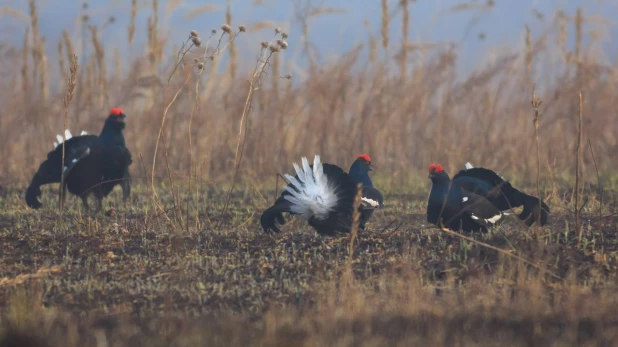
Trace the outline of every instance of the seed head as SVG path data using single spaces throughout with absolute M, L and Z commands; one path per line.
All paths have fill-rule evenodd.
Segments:
M 217 32 L 217 29 L 213 28 L 212 30 L 211 28 L 211 33 L 214 34 L 218 33 Z
M 239 27 L 239 31 L 241 32 L 245 32 L 246 31 L 246 27 L 244 25 L 240 25 Z
M 271 52 L 276 53 L 274 52 L 279 52 L 280 50 L 280 48 L 279 47 L 274 45 L 270 45 L 269 48 Z
M 204 63 L 201 62 L 197 64 L 197 66 L 198 70 L 202 70 L 204 67 Z
M 283 32 L 282 31 L 281 36 L 283 39 L 287 39 L 288 38 L 288 34 L 285 32 Z
M 199 37 L 195 36 L 191 38 L 193 44 L 197 47 L 199 47 L 201 44 L 201 39 Z
M 290 74 L 286 74 L 288 75 L 282 76 L 282 78 L 290 80 L 291 78 L 292 80 L 292 75 Z
M 230 32 L 231 34 L 231 27 L 227 24 L 225 24 L 221 26 L 221 29 L 225 32 L 229 34 Z
M 281 28 L 277 27 L 276 29 L 275 27 L 275 33 L 277 34 L 281 33 L 282 29 L 281 31 Z
M 287 42 L 284 41 L 280 39 L 278 39 L 277 42 L 278 46 L 282 49 L 284 50 L 287 49 L 288 45 Z
M 261 44 L 262 48 L 268 48 L 269 44 L 268 42 L 264 41 L 262 41 Z
M 190 35 L 192 37 L 197 37 L 199 35 L 197 31 L 195 30 L 191 30 Z

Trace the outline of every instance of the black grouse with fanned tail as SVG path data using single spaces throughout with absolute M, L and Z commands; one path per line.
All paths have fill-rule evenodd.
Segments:
M 315 156 L 313 164 L 309 164 L 307 158 L 303 157 L 301 166 L 294 163 L 296 176 L 285 175 L 289 183 L 275 203 L 262 214 L 260 221 L 265 233 L 280 232 L 278 224 L 283 226 L 286 222 L 283 213 L 295 214 L 306 220 L 320 235 L 334 235 L 339 232 L 346 233 L 350 231 L 353 224 L 354 201 L 359 183 L 362 185 L 362 195 L 359 209 L 360 215 L 358 228 L 364 229 L 374 210 L 384 206 L 382 194 L 374 187 L 368 174 L 371 169 L 371 161 L 368 155 L 359 155 L 353 164 L 348 173 L 336 165 L 321 162 L 319 156 Z
M 98 212 L 102 206 L 102 199 L 108 195 L 116 185 L 121 185 L 123 192 L 123 201 L 126 201 L 130 194 L 130 177 L 128 168 L 132 162 L 131 155 L 125 144 L 125 140 L 122 132 L 125 126 L 126 114 L 119 108 L 113 108 L 110 113 L 99 136 L 87 135 L 72 137 L 67 129 L 65 133 L 67 140 L 65 144 L 65 160 L 62 164 L 62 137 L 58 137 L 58 143 L 54 143 L 55 149 L 48 153 L 47 158 L 40 166 L 33 178 L 27 190 L 25 199 L 28 206 L 39 209 L 42 205 L 38 199 L 41 195 L 40 186 L 47 184 L 61 182 L 61 178 L 64 174 L 64 182 L 69 192 L 80 197 L 86 209 L 88 210 L 87 198 L 89 194 L 94 195 L 97 205 L 94 212 Z
M 549 209 L 542 201 L 539 208 L 538 199 L 518 191 L 491 170 L 480 168 L 471 168 L 461 171 L 451 180 L 441 165 L 432 164 L 429 168 L 429 176 L 433 184 L 429 199 L 427 211 L 427 220 L 434 225 L 443 225 L 453 230 L 461 230 L 466 232 L 485 231 L 490 227 L 498 225 L 512 207 L 525 206 L 519 217 L 529 226 L 539 217 L 542 225 L 546 223 Z

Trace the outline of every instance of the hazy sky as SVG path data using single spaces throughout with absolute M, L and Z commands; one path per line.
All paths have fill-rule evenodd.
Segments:
M 612 40 L 618 33 L 618 28 L 612 20 L 618 18 L 618 1 L 594 0 L 569 1 L 551 0 L 496 0 L 490 10 L 486 5 L 488 0 L 473 0 L 466 3 L 476 6 L 475 10 L 453 11 L 456 6 L 465 2 L 456 0 L 418 0 L 410 5 L 410 41 L 418 41 L 456 44 L 460 49 L 460 67 L 468 72 L 487 57 L 491 49 L 502 48 L 516 49 L 523 46 L 523 35 L 525 24 L 531 28 L 533 37 L 549 27 L 557 10 L 561 9 L 570 16 L 574 15 L 576 7 L 582 7 L 589 21 L 584 28 L 585 34 L 595 30 L 603 39 L 602 51 L 612 60 L 618 55 L 618 47 Z M 322 54 L 322 58 L 334 57 L 360 43 L 367 43 L 368 34 L 380 35 L 380 0 L 314 0 L 313 3 L 340 10 L 334 13 L 313 18 L 310 23 L 310 39 Z M 160 1 L 160 21 L 163 25 L 163 36 L 168 38 L 172 45 L 180 44 L 191 29 L 196 29 L 204 35 L 225 22 L 226 0 L 184 0 L 171 14 L 166 9 L 169 1 Z M 299 57 L 300 32 L 294 4 L 306 0 L 232 0 L 233 26 L 244 24 L 248 26 L 263 21 L 270 21 L 290 32 L 288 57 Z M 48 51 L 51 57 L 55 56 L 57 40 L 63 28 L 69 29 L 76 40 L 79 36 L 78 20 L 83 0 L 38 0 L 40 24 L 44 36 L 48 38 Z M 103 37 L 106 47 L 116 47 L 127 51 L 127 26 L 129 22 L 131 0 L 89 0 L 87 11 L 93 24 L 103 24 L 111 15 L 117 20 L 104 30 Z M 4 16 L 0 23 L 4 38 L 19 43 L 22 39 L 26 22 Z M 240 39 L 239 50 L 247 52 L 257 50 L 259 41 L 271 39 L 273 32 L 269 29 L 244 35 Z M 147 18 L 152 15 L 151 0 L 141 0 L 142 8 L 138 15 L 136 38 L 138 44 L 145 41 Z M 399 11 L 391 24 L 390 42 L 397 42 L 401 36 L 401 15 Z M 27 13 L 27 0 L 0 0 L 0 5 L 15 8 Z M 191 11 L 208 4 L 215 8 L 215 12 L 206 12 L 194 17 L 187 16 Z M 395 13 L 399 0 L 389 0 L 390 10 Z M 573 37 L 572 28 L 569 28 L 569 37 Z

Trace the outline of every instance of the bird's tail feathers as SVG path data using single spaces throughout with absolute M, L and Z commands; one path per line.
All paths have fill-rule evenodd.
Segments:
M 38 199 L 41 195 L 40 185 L 42 185 L 38 182 L 38 178 L 36 174 L 31 183 L 27 189 L 26 193 L 25 198 L 27 205 L 31 208 L 37 209 L 41 207 L 42 203 Z
M 55 165 L 53 160 L 46 160 L 41 163 L 30 184 L 27 189 L 25 198 L 28 206 L 36 209 L 40 208 L 42 205 L 38 199 L 41 195 L 40 186 L 51 183 L 60 182 L 60 165 Z
M 522 212 L 520 213 L 519 218 L 524 221 L 527 226 L 530 226 L 538 220 L 540 221 L 540 225 L 546 225 L 548 218 L 548 214 L 550 213 L 550 209 L 546 203 L 541 200 L 539 205 L 539 198 L 534 196 L 529 195 L 518 191 L 519 194 L 521 194 L 520 198 L 522 202 L 523 208 Z
M 275 232 L 280 233 L 281 230 L 277 224 L 282 225 L 286 223 L 285 219 L 283 215 L 284 212 L 291 212 L 291 202 L 287 201 L 282 197 L 277 200 L 273 206 L 264 211 L 260 218 L 260 222 L 264 230 L 264 232 L 269 233 L 271 230 Z
M 64 134 L 65 135 L 63 139 L 63 137 L 61 134 L 57 134 L 56 136 L 57 142 L 56 140 L 53 144 L 55 149 L 58 145 L 59 145 L 63 143 L 65 139 L 65 137 L 67 141 L 73 137 L 69 129 L 65 129 Z M 82 131 L 80 134 L 80 136 L 87 135 L 87 133 L 86 131 Z
M 72 135 L 69 129 L 65 129 L 64 134 L 64 138 L 61 134 L 57 134 L 56 137 L 57 141 L 55 142 L 54 143 L 54 148 L 61 144 L 66 140 L 64 139 L 68 140 L 72 138 Z
M 285 195 L 282 197 L 291 203 L 290 212 L 298 215 L 307 220 L 312 217 L 321 220 L 325 219 L 331 211 L 335 208 L 338 198 L 334 187 L 329 182 L 328 177 L 325 173 L 319 155 L 314 157 L 313 165 L 310 165 L 306 157 L 302 157 L 302 168 L 294 162 L 294 166 L 297 176 L 285 175 L 286 179 L 290 182 L 284 189 Z

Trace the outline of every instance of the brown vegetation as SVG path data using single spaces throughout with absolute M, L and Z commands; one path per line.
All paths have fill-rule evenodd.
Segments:
M 379 346 L 388 345 L 559 345 L 614 344 L 618 339 L 616 174 L 618 87 L 616 70 L 583 45 L 585 13 L 556 13 L 552 29 L 539 34 L 522 27 L 524 49 L 503 53 L 464 80 L 457 79 L 457 49 L 409 39 L 410 16 L 402 15 L 402 43 L 391 38 L 394 2 L 382 1 L 380 35 L 369 35 L 367 47 L 357 47 L 327 65 L 319 61 L 307 36 L 311 17 L 338 10 L 312 7 L 311 1 L 300 1 L 299 19 L 304 37 L 291 37 L 279 27 L 258 33 L 265 38 L 251 43 L 256 56 L 242 56 L 240 36 L 270 23 L 237 24 L 228 5 L 224 12 L 227 23 L 215 29 L 201 28 L 169 43 L 160 31 L 159 16 L 152 14 L 147 24 L 147 54 L 133 57 L 107 51 L 101 35 L 107 25 L 122 25 L 112 20 L 99 27 L 89 23 L 85 9 L 82 18 L 85 41 L 77 44 L 66 30 L 60 42 L 50 44 L 40 32 L 36 0 L 30 0 L 29 25 L 21 47 L 4 51 L 0 125 L 0 291 L 0 336 L 17 344 L 78 346 L 313 345 Z M 315 153 L 346 168 L 358 152 L 369 152 L 377 165 L 376 180 L 388 203 L 365 232 L 338 239 L 321 238 L 297 220 L 275 238 L 263 235 L 256 220 L 275 194 L 275 173 L 289 170 L 291 162 Z M 110 199 L 105 215 L 85 216 L 69 199 L 61 215 L 55 209 L 48 189 L 43 212 L 26 209 L 22 189 L 65 124 L 74 132 L 97 133 L 110 106 L 121 106 L 130 118 L 125 134 L 133 156 L 134 193 L 128 206 L 118 206 L 120 199 Z M 424 215 L 428 186 L 425 169 L 429 162 L 440 162 L 453 174 L 467 162 L 494 169 L 530 192 L 537 191 L 553 209 L 549 225 L 528 230 L 512 219 L 492 233 L 465 239 L 427 225 Z M 306 78 L 291 82 L 287 45 L 302 47 L 309 60 Z M 134 45 L 139 4 L 132 0 L 126 40 L 130 48 Z M 88 59 L 74 58 L 76 44 L 93 52 Z M 46 55 L 45 44 L 57 45 L 57 62 Z M 561 60 L 549 66 L 538 63 L 558 52 Z M 573 50 L 568 43 L 567 26 L 574 26 Z M 402 0 L 399 7 L 414 12 L 414 2 Z M 182 45 L 171 61 L 167 58 L 173 44 Z M 156 13 L 160 2 L 153 0 L 148 11 Z M 49 80 L 56 70 L 63 81 Z M 214 9 L 205 5 L 193 15 Z M 172 12 L 175 1 L 165 7 Z

